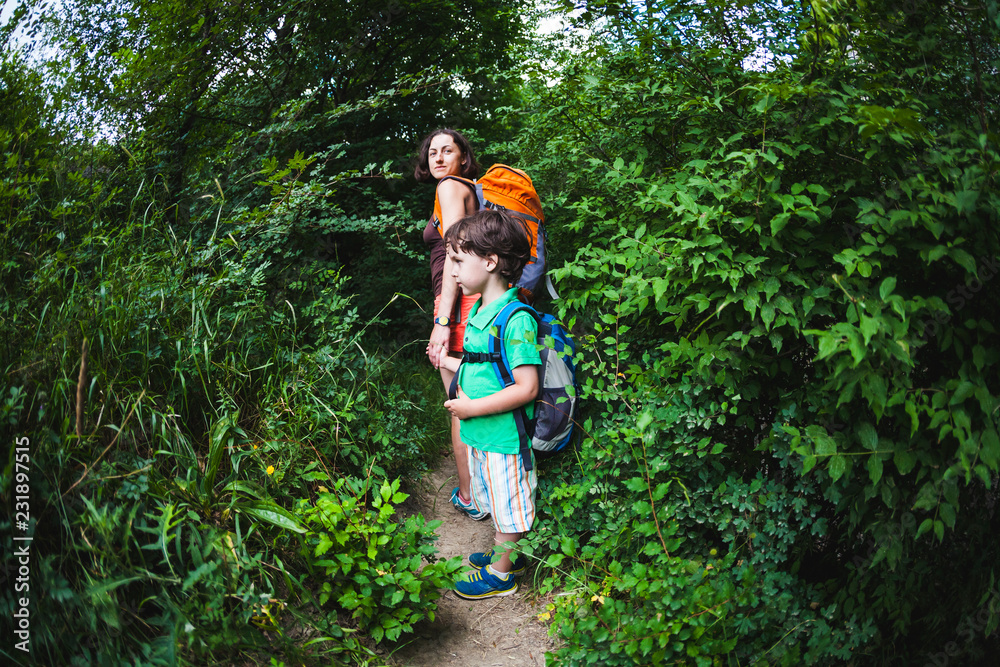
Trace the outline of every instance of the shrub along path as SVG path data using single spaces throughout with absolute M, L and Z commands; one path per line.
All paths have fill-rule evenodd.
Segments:
M 544 602 L 530 600 L 532 570 L 530 567 L 518 592 L 512 596 L 476 601 L 461 600 L 451 591 L 444 591 L 438 605 L 436 620 L 419 625 L 410 643 L 395 652 L 392 659 L 396 664 L 411 667 L 437 667 L 443 665 L 525 667 L 542 667 L 545 663 L 544 653 L 553 649 L 555 645 L 547 633 L 548 626 L 538 621 L 537 615 L 544 610 Z M 491 520 L 476 522 L 455 511 L 450 502 L 450 494 L 455 485 L 454 460 L 450 455 L 441 459 L 435 470 L 414 489 L 404 511 L 421 514 L 429 520 L 440 519 L 438 550 L 441 558 L 460 556 L 464 559 L 473 551 L 484 551 L 492 547 L 494 530 Z

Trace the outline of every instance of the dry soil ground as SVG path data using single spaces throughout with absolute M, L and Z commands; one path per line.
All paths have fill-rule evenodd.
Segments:
M 530 567 L 518 592 L 511 596 L 475 601 L 462 600 L 451 591 L 443 591 L 435 621 L 421 624 L 412 641 L 394 652 L 391 659 L 398 665 L 409 667 L 461 666 L 466 667 L 541 667 L 545 665 L 545 653 L 556 646 L 548 634 L 548 626 L 536 618 L 544 609 L 544 602 L 535 600 L 531 590 L 532 571 Z M 434 472 L 409 491 L 411 498 L 406 509 L 412 513 L 420 513 L 429 520 L 440 519 L 438 548 L 440 557 L 466 556 L 473 551 L 485 551 L 492 548 L 494 529 L 490 519 L 477 522 L 459 513 L 450 503 L 450 495 L 456 483 L 453 457 L 443 457 Z

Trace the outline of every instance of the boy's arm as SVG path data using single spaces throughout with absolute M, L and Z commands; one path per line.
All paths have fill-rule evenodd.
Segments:
M 461 359 L 450 356 L 446 354 L 442 354 L 440 361 L 440 367 L 452 372 L 453 373 L 457 373 L 460 365 L 461 365 Z
M 538 365 L 525 364 L 514 368 L 511 373 L 514 384 L 488 396 L 475 399 L 468 398 L 459 388 L 459 398 L 446 401 L 444 405 L 449 412 L 461 420 L 481 416 L 509 412 L 534 400 L 538 394 L 539 384 Z

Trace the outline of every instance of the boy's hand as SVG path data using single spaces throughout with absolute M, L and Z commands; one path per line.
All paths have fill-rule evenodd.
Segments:
M 459 386 L 458 391 L 458 398 L 449 400 L 444 403 L 444 407 L 454 416 L 460 420 L 463 420 L 475 416 L 473 408 L 473 400 L 468 398 Z
M 514 368 L 512 372 L 514 384 L 495 393 L 475 399 L 468 398 L 459 387 L 458 399 L 446 401 L 444 405 L 449 412 L 460 420 L 481 416 L 508 412 L 536 399 L 539 389 L 539 379 L 538 366 L 525 364 Z

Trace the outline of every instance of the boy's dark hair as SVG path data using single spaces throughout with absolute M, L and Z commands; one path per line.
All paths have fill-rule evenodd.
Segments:
M 462 166 L 461 176 L 468 179 L 474 179 L 478 177 L 480 169 L 479 165 L 475 158 L 474 152 L 468 140 L 460 132 L 450 129 L 444 128 L 433 131 L 425 137 L 419 149 L 414 170 L 414 177 L 419 182 L 431 182 L 435 180 L 428 167 L 428 156 L 431 142 L 437 136 L 443 134 L 450 136 L 465 158 L 465 162 Z
M 519 220 L 506 212 L 496 210 L 486 209 L 465 217 L 450 226 L 445 233 L 444 240 L 446 247 L 456 248 L 479 257 L 498 256 L 498 268 L 500 275 L 513 285 L 520 279 L 524 267 L 530 259 L 531 247 L 526 226 Z

